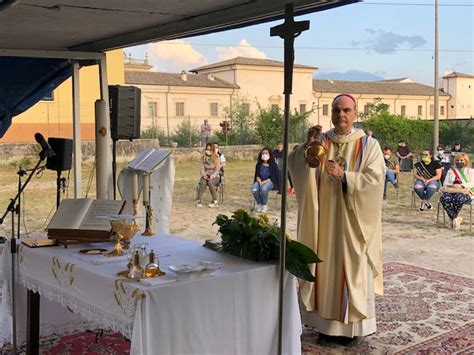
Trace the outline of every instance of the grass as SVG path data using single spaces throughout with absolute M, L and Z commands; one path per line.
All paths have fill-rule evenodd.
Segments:
M 229 213 L 238 208 L 250 208 L 254 202 L 250 190 L 253 178 L 255 162 L 251 161 L 229 161 L 225 173 L 225 200 L 217 210 L 205 207 L 198 211 L 194 204 L 196 197 L 196 190 L 199 174 L 199 166 L 197 161 L 177 162 L 172 212 L 171 232 L 192 238 L 209 236 L 212 223 L 217 213 Z M 56 196 L 56 172 L 45 170 L 40 175 L 34 176 L 22 196 L 22 234 L 41 235 L 44 229 L 55 210 Z M 383 206 L 384 230 L 391 230 L 390 235 L 404 231 L 399 225 L 410 226 L 410 220 L 415 228 L 423 219 L 432 227 L 436 214 L 436 202 L 433 210 L 417 215 L 418 199 L 416 199 L 415 211 L 411 209 L 411 189 L 412 179 L 410 173 L 401 173 L 399 178 L 400 182 L 400 189 L 397 197 L 393 188 L 389 185 L 387 202 Z M 10 199 L 16 195 L 18 183 L 17 169 L 8 165 L 3 165 L 0 170 L 0 212 L 5 211 Z M 92 163 L 83 163 L 82 186 L 83 196 L 88 192 L 88 197 L 95 198 L 95 177 Z M 288 223 L 291 234 L 296 234 L 296 214 L 297 208 L 294 196 L 288 196 L 288 215 L 292 222 Z M 269 214 L 279 220 L 279 200 L 272 192 L 269 204 L 271 210 Z M 10 235 L 11 220 L 8 215 L 0 231 L 0 235 Z M 71 173 L 69 186 L 62 198 L 73 198 L 73 174 Z M 203 198 L 203 203 L 207 204 L 211 199 L 207 190 Z M 88 191 L 88 182 L 92 176 L 92 183 Z M 468 208 L 464 208 L 464 213 L 468 219 Z M 67 177 L 67 171 L 62 175 Z M 118 167 L 119 172 L 123 164 Z

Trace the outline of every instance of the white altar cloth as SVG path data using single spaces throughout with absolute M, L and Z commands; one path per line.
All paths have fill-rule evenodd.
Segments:
M 165 235 L 154 237 L 135 236 L 131 244 L 147 242 L 150 248 L 165 256 L 160 259 L 160 265 L 167 275 L 150 284 L 131 282 L 115 275 L 126 268 L 126 262 L 95 265 L 69 255 L 87 246 L 75 246 L 31 249 L 23 245 L 18 252 L 18 283 L 40 293 L 41 297 L 56 302 L 102 327 L 119 331 L 131 340 L 131 354 L 273 354 L 277 353 L 278 327 L 278 267 L 274 264 L 245 261 L 239 258 L 210 250 L 201 246 L 202 242 Z M 294 277 L 286 273 L 284 295 L 285 296 L 283 354 L 300 354 L 301 323 Z M 176 281 L 173 273 L 168 270 L 166 266 L 202 260 L 224 262 L 224 267 L 210 276 L 190 280 Z

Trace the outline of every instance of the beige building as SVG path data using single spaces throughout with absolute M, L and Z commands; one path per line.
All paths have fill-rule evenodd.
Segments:
M 474 118 L 474 76 L 453 71 L 443 76 L 443 90 L 451 96 L 448 102 L 448 111 L 447 109 L 448 118 Z
M 359 113 L 368 113 L 368 104 L 379 101 L 388 105 L 390 113 L 409 117 L 425 119 L 433 119 L 434 115 L 434 88 L 422 84 L 416 83 L 407 78 L 397 79 L 372 82 L 334 80 L 313 80 L 313 92 L 316 104 L 315 106 L 316 122 L 326 128 L 330 127 L 330 110 L 332 101 L 335 96 L 340 93 L 350 93 L 355 97 Z M 447 107 L 451 96 L 440 90 L 439 97 L 439 119 L 455 118 L 448 115 Z
M 283 109 L 284 104 L 283 87 L 283 62 L 271 60 L 238 57 L 232 59 L 193 69 L 190 73 L 173 74 L 148 72 L 149 66 L 145 60 L 142 68 L 135 62 L 133 68 L 126 63 L 125 83 L 129 85 L 138 85 L 142 90 L 142 130 L 154 124 L 171 134 L 183 118 L 189 118 L 193 124 L 199 125 L 207 118 L 215 129 L 224 116 L 224 108 L 232 105 L 233 98 L 237 98 L 247 105 L 249 112 L 255 112 L 259 107 Z M 434 88 L 414 82 L 408 78 L 395 79 L 373 82 L 312 79 L 318 68 L 296 64 L 294 69 L 293 86 L 293 93 L 291 97 L 291 110 L 302 112 L 312 111 L 309 117 L 310 122 L 320 124 L 326 129 L 331 128 L 330 113 L 332 99 L 339 93 L 352 93 L 356 99 L 359 113 L 367 113 L 368 104 L 379 101 L 388 104 L 390 113 L 413 118 L 434 119 Z M 439 93 L 439 119 L 472 118 L 474 94 L 473 95 L 474 76 L 453 72 L 444 77 L 443 89 Z

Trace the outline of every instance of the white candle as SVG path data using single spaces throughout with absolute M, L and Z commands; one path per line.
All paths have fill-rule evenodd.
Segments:
M 149 202 L 150 183 L 150 178 L 149 174 L 144 174 L 143 179 L 143 203 L 146 204 Z
M 138 198 L 138 176 L 135 172 L 132 176 L 132 198 L 133 200 L 137 200 Z

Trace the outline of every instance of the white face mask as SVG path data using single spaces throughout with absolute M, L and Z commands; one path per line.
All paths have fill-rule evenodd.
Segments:
M 205 153 L 205 154 L 209 156 L 210 154 L 211 156 L 211 151 L 210 150 L 206 150 Z
M 264 161 L 268 161 L 270 158 L 269 154 L 262 154 L 261 156 L 261 160 Z
M 387 158 L 387 161 L 390 157 L 390 155 L 386 154 L 384 156 L 386 160 Z

